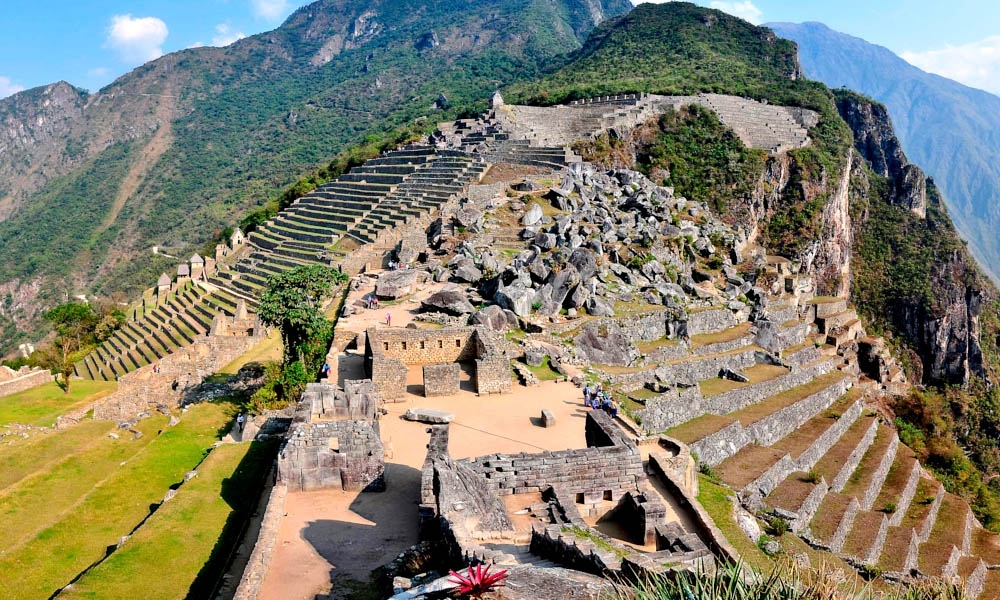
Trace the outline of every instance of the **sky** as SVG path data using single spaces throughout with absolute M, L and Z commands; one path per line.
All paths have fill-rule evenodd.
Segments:
M 200 45 L 224 46 L 242 37 L 273 29 L 305 1 L 301 0 L 58 0 L 0 0 L 0 98 L 24 89 L 63 80 L 94 92 L 133 68 L 166 53 Z M 1000 3 L 995 0 L 951 0 L 945 10 L 939 0 L 697 0 L 698 4 L 719 8 L 755 23 L 819 21 L 834 29 L 885 46 L 918 67 L 1000 95 Z

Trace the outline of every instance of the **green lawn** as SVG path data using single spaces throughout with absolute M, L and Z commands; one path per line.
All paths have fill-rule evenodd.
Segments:
M 0 598 L 47 598 L 105 555 L 106 551 L 143 520 L 171 486 L 181 481 L 185 473 L 196 466 L 216 441 L 236 409 L 231 403 L 198 404 L 182 416 L 180 424 L 165 430 L 143 449 L 82 497 L 72 507 L 56 516 L 42 529 L 21 544 L 0 553 Z M 146 580 L 146 584 L 156 587 L 156 581 Z
M 214 450 L 198 470 L 198 476 L 183 485 L 174 498 L 155 513 L 122 548 L 82 578 L 63 596 L 69 598 L 142 598 L 147 600 L 210 597 L 232 547 L 240 541 L 238 536 L 245 519 L 253 512 L 266 471 L 277 447 L 272 443 L 223 445 Z
M 0 425 L 12 423 L 17 423 L 36 426 L 53 426 L 57 417 L 76 407 L 95 401 L 114 392 L 117 387 L 117 382 L 82 380 L 72 380 L 69 394 L 65 393 L 56 383 L 52 382 L 15 394 L 0 399 Z
M 137 427 L 144 435 L 138 439 L 132 439 L 132 435 L 125 431 L 117 440 L 105 436 L 77 451 L 69 453 L 60 461 L 30 475 L 0 494 L 0 539 L 5 540 L 4 549 L 9 552 L 30 539 L 77 503 L 84 501 L 93 488 L 120 470 L 121 463 L 130 460 L 155 440 L 157 431 L 166 425 L 167 417 L 160 416 L 142 421 Z
M 86 421 L 66 430 L 46 433 L 35 433 L 31 438 L 24 440 L 18 439 L 13 445 L 5 446 L 0 454 L 0 494 L 8 487 L 18 482 L 28 475 L 62 459 L 71 452 L 79 450 L 100 439 L 114 428 L 114 424 L 107 421 Z
M 553 369 L 551 365 L 549 356 L 544 356 L 541 366 L 534 367 L 525 363 L 521 363 L 534 374 L 539 381 L 551 381 L 564 376 Z

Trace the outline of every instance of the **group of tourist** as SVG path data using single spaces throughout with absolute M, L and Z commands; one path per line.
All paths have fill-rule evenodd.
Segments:
M 408 264 L 401 263 L 396 261 L 390 260 L 388 264 L 389 269 L 392 270 L 409 269 L 410 268 Z
M 617 417 L 618 409 L 617 405 L 608 392 L 603 391 L 602 384 L 598 383 L 593 386 L 586 384 L 583 389 L 584 405 L 594 410 L 603 410 L 613 418 Z
M 370 310 L 379 308 L 379 300 L 375 294 L 376 293 L 371 293 L 364 298 L 366 308 Z

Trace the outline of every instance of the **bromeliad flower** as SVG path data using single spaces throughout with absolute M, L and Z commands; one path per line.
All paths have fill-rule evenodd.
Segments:
M 504 585 L 503 581 L 508 577 L 508 570 L 501 570 L 491 574 L 490 572 L 491 565 L 484 566 L 480 563 L 474 567 L 469 565 L 467 575 L 462 575 L 454 571 L 450 571 L 449 581 L 458 585 L 458 594 L 462 597 L 468 597 L 478 599 L 483 598 L 484 594 Z

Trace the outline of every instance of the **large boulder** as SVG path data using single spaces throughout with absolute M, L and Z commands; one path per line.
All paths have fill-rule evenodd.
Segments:
M 433 294 L 420 303 L 422 310 L 429 312 L 441 312 L 453 315 L 463 315 L 475 312 L 475 308 L 469 301 L 463 291 L 453 287 L 448 287 Z
M 456 211 L 454 218 L 456 225 L 464 228 L 473 233 L 479 233 L 482 229 L 482 220 L 484 216 L 483 212 L 471 206 L 467 206 Z
M 597 261 L 594 252 L 589 249 L 580 247 L 575 249 L 570 255 L 569 259 L 569 263 L 575 267 L 579 273 L 581 280 L 585 282 L 591 278 L 597 272 Z
M 537 224 L 542 220 L 543 214 L 542 209 L 538 203 L 532 203 L 522 218 L 522 224 L 529 227 Z
M 584 307 L 589 315 L 601 317 L 613 317 L 615 313 L 614 306 L 612 302 L 604 298 L 596 296 L 592 296 L 586 300 Z
M 380 275 L 377 280 L 375 294 L 382 299 L 398 299 L 409 295 L 415 292 L 417 286 L 421 280 L 421 271 L 410 269 L 402 269 L 400 270 L 388 271 Z
M 616 366 L 628 366 L 640 356 L 640 351 L 616 322 L 608 320 L 590 322 L 584 325 L 574 339 L 574 345 L 584 356 L 588 361 L 598 364 Z
M 454 265 L 453 278 L 458 281 L 469 283 L 478 283 L 482 278 L 483 274 L 481 270 L 477 268 L 474 261 L 468 258 L 463 258 Z
M 550 292 L 547 298 L 542 300 L 542 305 L 539 310 L 542 314 L 550 315 L 558 313 L 570 293 L 580 282 L 580 276 L 576 268 L 567 263 L 564 268 L 554 275 L 546 286 L 550 288 Z
M 501 307 L 511 311 L 516 315 L 520 317 L 525 317 L 530 316 L 535 295 L 535 291 L 526 286 L 519 280 L 513 283 L 509 286 L 501 286 L 495 295 L 494 300 Z
M 476 325 L 483 325 L 495 331 L 506 331 L 519 328 L 518 317 L 512 311 L 504 309 L 498 305 L 490 305 L 473 314 L 472 323 Z

